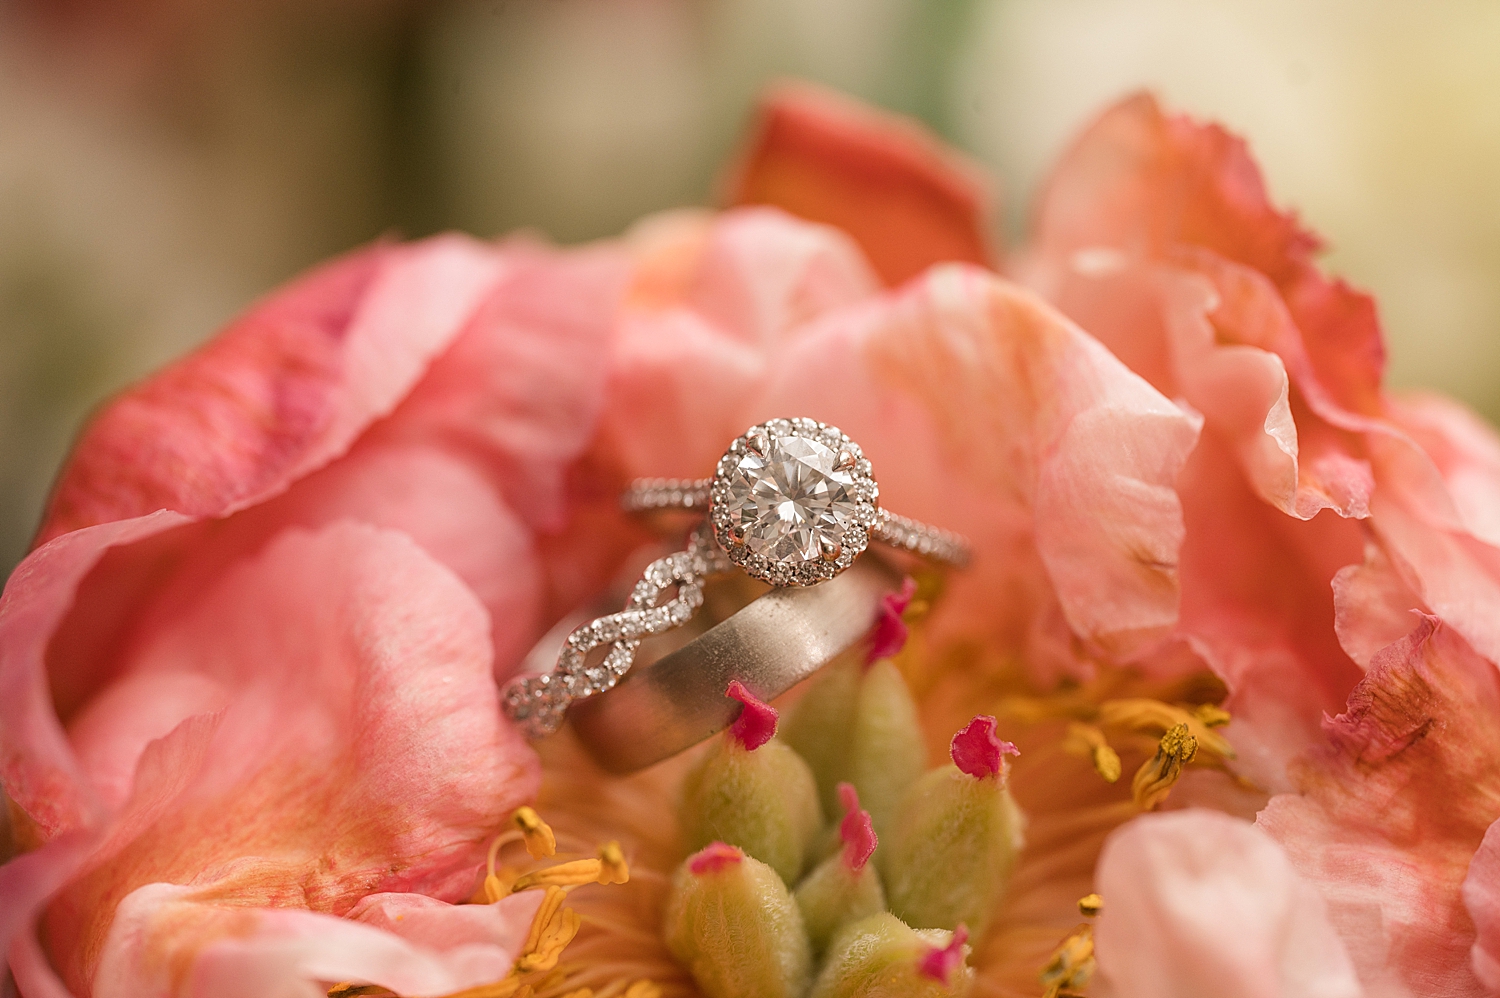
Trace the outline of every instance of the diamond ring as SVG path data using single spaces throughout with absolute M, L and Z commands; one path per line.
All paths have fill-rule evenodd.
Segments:
M 506 689 L 502 702 L 505 713 L 533 738 L 555 732 L 570 704 L 613 688 L 629 671 L 642 638 L 686 624 L 702 604 L 704 579 L 739 567 L 747 574 L 779 588 L 816 586 L 848 570 L 873 540 L 939 562 L 963 567 L 971 557 L 968 542 L 958 535 L 887 512 L 878 506 L 879 490 L 868 461 L 857 444 L 837 428 L 808 418 L 774 419 L 752 427 L 732 443 L 719 460 L 714 478 L 698 480 L 649 479 L 633 483 L 621 500 L 628 512 L 671 509 L 707 512 L 706 522 L 693 529 L 685 549 L 649 564 L 623 610 L 579 626 L 568 637 L 551 673 L 515 679 Z M 601 661 L 590 666 L 586 657 L 602 645 L 609 645 Z

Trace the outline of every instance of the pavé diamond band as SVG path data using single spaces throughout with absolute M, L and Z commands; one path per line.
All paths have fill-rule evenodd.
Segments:
M 752 427 L 725 451 L 711 480 L 645 480 L 630 487 L 621 502 L 629 512 L 671 508 L 706 512 L 706 522 L 693 529 L 685 550 L 653 562 L 636 585 L 625 609 L 582 625 L 570 634 L 551 673 L 515 679 L 506 689 L 502 702 L 505 712 L 533 738 L 549 734 L 559 726 L 570 704 L 613 688 L 628 672 L 641 639 L 686 624 L 701 605 L 703 580 L 737 566 L 751 576 L 779 588 L 817 586 L 848 570 L 873 539 L 939 562 L 962 566 L 969 562 L 969 543 L 959 536 L 879 509 L 879 488 L 858 445 L 837 428 L 809 419 L 774 419 Z M 586 656 L 602 645 L 609 645 L 601 661 L 589 665 Z

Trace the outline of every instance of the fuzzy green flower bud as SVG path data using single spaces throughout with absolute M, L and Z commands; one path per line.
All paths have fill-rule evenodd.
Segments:
M 753 697 L 739 682 L 733 682 L 727 694 L 746 704 L 738 720 L 685 777 L 680 818 L 689 849 L 698 849 L 716 840 L 738 847 L 775 870 L 788 885 L 797 882 L 818 840 L 823 823 L 815 780 L 807 764 L 791 748 L 774 738 L 777 711 Z
M 908 924 L 920 928 L 953 928 L 962 921 L 980 930 L 1007 882 L 1023 842 L 1024 818 L 1007 790 L 1008 755 L 1018 754 L 1014 746 L 995 737 L 995 718 L 981 715 L 954 737 L 951 749 L 953 764 L 927 774 L 904 795 L 899 816 L 877 857 L 891 910 Z
M 794 893 L 815 954 L 821 954 L 839 928 L 851 922 L 885 910 L 885 898 L 876 869 L 868 863 L 877 843 L 868 812 L 860 808 L 857 793 L 852 785 L 843 782 L 838 788 L 846 813 L 838 828 L 842 850 L 816 867 L 797 887 Z
M 867 665 L 848 657 L 823 669 L 811 680 L 807 692 L 788 712 L 783 737 L 813 768 L 825 813 L 836 813 L 838 783 L 851 782 L 871 815 L 877 835 L 885 835 L 904 791 L 921 776 L 926 767 L 926 754 L 915 704 L 901 674 L 891 661 L 882 659 Z
M 808 998 L 955 998 L 965 993 L 973 982 L 974 970 L 966 965 L 967 931 L 961 926 L 952 933 L 942 930 L 914 930 L 890 913 L 880 913 L 851 924 L 837 935 Z
M 799 910 L 778 874 L 767 865 L 724 843 L 713 843 L 692 856 L 676 871 L 667 907 L 665 938 L 670 951 L 690 972 L 707 998 L 800 998 L 806 991 L 811 971 L 811 953 Z

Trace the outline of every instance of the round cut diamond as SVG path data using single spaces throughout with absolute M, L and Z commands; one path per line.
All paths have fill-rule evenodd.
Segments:
M 845 546 L 847 533 L 856 523 L 860 502 L 853 468 L 839 469 L 839 451 L 816 439 L 792 435 L 756 440 L 761 453 L 751 450 L 741 455 L 725 477 L 727 488 L 727 508 L 731 530 L 749 552 L 777 562 L 809 562 L 825 558 L 825 552 L 837 553 Z

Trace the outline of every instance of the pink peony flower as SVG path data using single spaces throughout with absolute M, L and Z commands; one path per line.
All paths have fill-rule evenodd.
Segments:
M 564 989 L 646 977 L 673 994 L 696 988 L 661 936 L 671 870 L 687 857 L 672 812 L 689 757 L 625 779 L 605 776 L 564 733 L 530 750 L 496 713 L 497 687 L 550 624 L 594 594 L 645 535 L 615 512 L 613 496 L 629 476 L 700 475 L 745 425 L 783 414 L 835 422 L 864 445 L 890 506 L 970 535 L 975 566 L 951 578 L 897 656 L 933 760 L 977 710 L 996 719 L 988 737 L 1015 752 L 1005 790 L 1027 816 L 1026 845 L 971 948 L 983 994 L 1066 993 L 1095 974 L 1095 994 L 1478 995 L 1500 989 L 1500 779 L 1494 734 L 1500 707 L 1500 440 L 1452 402 L 1386 393 L 1373 303 L 1316 269 L 1316 240 L 1271 205 L 1241 143 L 1135 97 L 1108 111 L 1067 153 L 1042 197 L 1032 240 L 997 274 L 973 170 L 912 127 L 803 89 L 775 95 L 730 184 L 741 208 L 660 215 L 605 245 L 570 251 L 451 238 L 360 251 L 273 295 L 202 350 L 114 401 L 89 426 L 60 480 L 36 546 L 0 599 L 0 771 L 23 854 L 0 869 L 0 935 L 25 995 L 318 993 L 347 980 L 429 995 L 505 979 L 557 912 L 552 887 L 612 879 L 613 858 L 555 873 L 480 870 L 509 813 L 535 798 L 568 853 L 614 837 L 642 877 L 576 895 Z M 1078 927 L 1077 899 L 1097 888 L 1106 900 L 1096 923 Z M 961 941 L 933 944 L 959 965 Z

